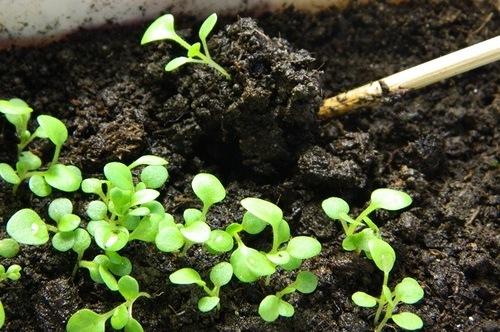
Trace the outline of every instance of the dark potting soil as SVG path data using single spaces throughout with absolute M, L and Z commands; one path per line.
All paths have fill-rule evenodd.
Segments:
M 137 45 L 145 26 L 97 31 L 84 31 L 48 47 L 0 52 L 0 98 L 18 97 L 26 100 L 37 112 L 55 115 L 67 124 L 71 137 L 62 151 L 62 162 L 79 166 L 87 176 L 99 175 L 105 162 L 117 160 L 129 162 L 144 154 L 156 154 L 168 158 L 171 177 L 161 196 L 166 210 L 178 216 L 185 207 L 199 206 L 189 186 L 193 175 L 201 171 L 214 172 L 228 188 L 227 199 L 214 207 L 208 221 L 214 227 L 222 227 L 243 216 L 238 200 L 253 195 L 276 202 L 283 210 L 294 234 L 315 235 L 323 244 L 323 254 L 304 265 L 319 276 L 319 288 L 311 295 L 292 295 L 289 300 L 296 308 L 295 316 L 266 325 L 256 313 L 261 298 L 284 287 L 294 277 L 294 273 L 277 273 L 270 285 L 232 282 L 222 290 L 221 311 L 203 314 L 196 310 L 196 301 L 203 294 L 197 287 L 170 285 L 166 277 L 180 267 L 194 267 L 205 274 L 213 264 L 228 257 L 213 257 L 194 246 L 185 258 L 161 253 L 152 245 L 134 243 L 121 252 L 133 261 L 133 275 L 153 298 L 138 300 L 133 313 L 147 331 L 183 330 L 370 331 L 374 310 L 357 308 L 349 298 L 358 289 L 377 295 L 383 277 L 370 261 L 341 249 L 341 226 L 329 220 L 320 209 L 322 199 L 339 195 L 350 203 L 354 214 L 364 207 L 373 188 L 390 187 L 407 191 L 415 202 L 402 213 L 376 212 L 374 218 L 398 255 L 390 281 L 392 286 L 407 275 L 419 280 L 426 292 L 422 302 L 405 308 L 422 316 L 427 331 L 497 331 L 499 327 L 499 190 L 498 141 L 500 64 L 493 64 L 380 105 L 322 124 L 314 117 L 322 98 L 500 34 L 497 1 L 447 1 L 433 0 L 399 4 L 353 5 L 342 13 L 332 10 L 310 16 L 287 10 L 280 14 L 267 14 L 255 20 L 223 18 L 209 44 L 214 58 L 234 76 L 230 82 L 204 66 L 186 66 L 172 73 L 163 72 L 165 62 L 184 51 L 169 43 L 157 43 L 143 47 Z M 70 276 L 76 258 L 70 253 L 59 253 L 48 245 L 40 247 L 23 246 L 19 256 L 3 261 L 22 265 L 22 277 L 17 283 L 3 283 L 0 296 L 7 313 L 6 331 L 62 331 L 72 312 L 87 307 L 101 313 L 110 309 L 122 299 L 89 279 L 87 270 L 80 270 L 74 279 Z M 30 207 L 45 215 L 49 199 L 35 198 L 24 186 L 16 197 L 5 183 L 0 181 L 0 220 L 3 226 L 19 208 Z M 0 117 L 0 160 L 13 164 L 16 140 L 12 128 Z M 199 22 L 179 17 L 177 25 L 188 39 L 194 39 Z M 50 159 L 51 145 L 36 141 L 31 148 Z M 90 197 L 71 194 L 81 216 Z M 270 236 L 247 240 L 260 247 L 269 242 Z M 91 260 L 98 250 L 91 248 L 85 257 Z

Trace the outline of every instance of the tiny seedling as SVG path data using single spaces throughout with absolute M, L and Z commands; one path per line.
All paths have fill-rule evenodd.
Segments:
M 81 172 L 77 167 L 63 165 L 58 162 L 61 149 L 68 137 L 68 132 L 66 127 L 63 122 L 51 116 L 45 115 L 37 116 L 38 128 L 32 133 L 27 129 L 32 109 L 23 101 L 19 99 L 12 99 L 10 100 L 0 100 L 0 113 L 4 113 L 8 121 L 15 126 L 17 135 L 19 139 L 18 148 L 18 160 L 16 164 L 15 169 L 6 163 L 0 163 L 0 175 L 5 181 L 14 185 L 13 189 L 15 193 L 19 185 L 25 180 L 29 179 L 29 186 L 32 192 L 38 196 L 43 197 L 49 196 L 53 188 L 66 192 L 73 192 L 79 189 L 82 179 Z M 51 162 L 46 170 L 41 170 L 42 163 L 41 159 L 30 151 L 24 151 L 27 145 L 37 138 L 42 138 L 50 140 L 55 146 L 54 154 Z
M 147 29 L 142 38 L 141 45 L 143 45 L 150 42 L 167 39 L 175 42 L 187 50 L 187 57 L 182 56 L 172 59 L 165 67 L 165 71 L 171 71 L 187 63 L 200 63 L 208 65 L 218 71 L 229 80 L 230 78 L 229 73 L 212 59 L 209 52 L 206 39 L 214 27 L 217 21 L 217 16 L 215 13 L 211 15 L 204 21 L 199 30 L 199 37 L 201 42 L 190 44 L 177 34 L 174 27 L 174 19 L 173 15 L 169 14 L 164 15 L 155 20 Z M 203 52 L 201 51 L 201 47 L 203 47 Z
M 211 270 L 210 275 L 210 279 L 214 287 L 210 289 L 205 281 L 201 277 L 197 271 L 191 268 L 183 268 L 173 273 L 169 276 L 169 279 L 172 283 L 182 285 L 195 284 L 201 287 L 207 295 L 199 299 L 198 304 L 198 309 L 202 312 L 208 312 L 215 308 L 220 308 L 220 288 L 229 283 L 233 275 L 233 269 L 230 263 L 222 262 L 214 266 Z
M 375 307 L 378 303 L 378 308 L 375 315 L 374 322 L 376 327 L 375 332 L 381 332 L 390 318 L 400 327 L 407 330 L 415 330 L 420 329 L 423 325 L 421 318 L 416 314 L 409 312 L 402 312 L 394 314 L 395 309 L 400 302 L 408 304 L 414 304 L 423 298 L 424 292 L 422 288 L 415 279 L 406 277 L 398 284 L 392 292 L 387 285 L 390 271 L 392 270 L 395 260 L 395 253 L 392 247 L 386 242 L 380 239 L 371 239 L 368 244 L 371 256 L 376 265 L 384 274 L 382 289 L 380 297 L 378 299 L 364 292 L 357 292 L 352 295 L 352 299 L 355 304 L 362 307 Z M 384 317 L 380 321 L 380 316 L 383 311 L 385 311 Z
M 213 175 L 205 173 L 200 173 L 195 176 L 192 181 L 192 188 L 195 194 L 202 202 L 202 210 L 191 208 L 186 209 L 183 214 L 184 224 L 177 224 L 172 216 L 167 214 L 167 217 L 162 219 L 159 224 L 159 230 L 155 240 L 157 247 L 162 251 L 167 252 L 171 252 L 183 249 L 181 254 L 185 254 L 190 247 L 194 244 L 204 244 L 212 253 L 223 253 L 229 251 L 233 248 L 232 236 L 222 230 L 212 230 L 206 222 L 207 213 L 213 204 L 221 202 L 225 197 L 226 193 L 225 189 L 219 180 Z
M 368 243 L 371 239 L 380 238 L 380 233 L 379 229 L 369 216 L 369 214 L 378 209 L 383 209 L 391 211 L 396 211 L 405 208 L 411 204 L 412 200 L 410 196 L 404 192 L 385 188 L 373 190 L 371 196 L 371 200 L 368 206 L 360 213 L 356 219 L 351 218 L 348 214 L 350 209 L 348 203 L 338 197 L 330 197 L 322 202 L 322 208 L 329 218 L 340 221 L 346 237 L 343 241 L 342 245 L 344 250 L 361 252 L 364 251 L 369 257 Z M 360 226 L 367 227 L 359 231 L 358 229 Z
M 87 230 L 94 238 L 98 246 L 107 251 L 117 251 L 121 249 L 129 242 L 133 240 L 138 240 L 146 242 L 154 242 L 158 229 L 159 222 L 166 217 L 164 208 L 156 199 L 160 194 L 156 189 L 160 188 L 168 179 L 168 172 L 165 166 L 168 162 L 164 159 L 156 156 L 147 155 L 140 158 L 128 166 L 118 162 L 112 162 L 105 165 L 104 170 L 105 180 L 94 178 L 85 179 L 82 183 L 82 191 L 88 194 L 96 195 L 100 198 L 89 203 L 86 213 L 91 220 L 88 224 Z M 135 185 L 132 171 L 139 166 L 145 166 L 140 173 L 140 181 Z
M 117 281 L 118 290 L 125 301 L 111 310 L 102 314 L 99 314 L 89 309 L 82 309 L 73 314 L 68 321 L 66 328 L 67 332 L 105 332 L 106 328 L 106 323 L 110 318 L 111 327 L 115 330 L 124 330 L 128 332 L 143 332 L 141 324 L 132 316 L 134 302 L 141 297 L 151 298 L 149 294 L 144 292 L 140 292 L 138 283 L 132 276 L 123 276 Z
M 258 311 L 262 319 L 268 322 L 274 322 L 279 316 L 292 317 L 295 311 L 294 307 L 289 303 L 282 299 L 285 295 L 293 293 L 297 291 L 301 293 L 308 294 L 314 292 L 317 287 L 318 281 L 317 277 L 312 273 L 308 271 L 301 271 L 294 282 L 279 292 L 274 295 L 268 295 L 260 303 Z
M 13 239 L 8 238 L 0 240 L 0 256 L 7 258 L 11 258 L 15 256 L 19 251 L 19 244 Z M 0 282 L 8 280 L 13 281 L 17 281 L 20 277 L 21 267 L 16 264 L 9 266 L 6 271 L 4 266 L 0 264 Z M 5 322 L 5 313 L 3 305 L 0 300 L 0 328 L 2 328 Z
M 286 270 L 294 270 L 301 266 L 303 260 L 311 258 L 319 254 L 321 250 L 321 244 L 316 239 L 306 236 L 291 237 L 289 225 L 283 218 L 282 210 L 277 206 L 267 201 L 257 198 L 246 198 L 241 201 L 242 206 L 247 210 L 244 216 L 241 224 L 232 224 L 226 229 L 234 238 L 237 243 L 238 247 L 231 255 L 230 261 L 233 266 L 236 277 L 243 282 L 252 282 L 264 276 L 268 277 L 265 283 L 269 283 L 269 276 L 275 272 L 278 265 Z M 269 252 L 261 252 L 246 246 L 241 239 L 238 233 L 244 231 L 250 234 L 259 234 L 264 230 L 267 225 L 271 226 L 273 233 L 273 243 Z
M 79 216 L 73 214 L 73 206 L 70 200 L 62 197 L 51 202 L 48 211 L 49 217 L 55 222 L 57 226 L 48 224 L 34 211 L 30 209 L 23 209 L 17 212 L 11 217 L 7 223 L 7 233 L 16 241 L 22 244 L 31 245 L 43 245 L 49 241 L 49 231 L 54 233 L 52 240 L 52 245 L 56 250 L 64 252 L 72 249 L 77 255 L 77 266 L 85 251 L 90 246 L 91 240 L 89 234 L 84 229 L 79 227 L 81 220 Z
M 132 264 L 128 258 L 121 256 L 116 252 L 106 252 L 106 255 L 98 255 L 91 261 L 82 260 L 79 264 L 80 267 L 88 269 L 91 279 L 98 284 L 105 284 L 110 290 L 115 291 L 119 290 L 119 284 L 115 277 L 116 276 L 122 277 L 130 274 L 132 270 Z

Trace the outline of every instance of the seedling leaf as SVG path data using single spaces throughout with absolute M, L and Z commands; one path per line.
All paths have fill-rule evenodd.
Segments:
M 217 252 L 222 253 L 230 251 L 234 247 L 234 242 L 232 236 L 228 233 L 222 230 L 211 230 L 209 239 L 205 243 L 209 248 Z
M 294 307 L 289 303 L 283 300 L 280 300 L 279 307 L 279 315 L 282 316 L 287 317 L 291 317 L 294 315 L 295 311 Z
M 129 166 L 130 170 L 136 167 L 141 165 L 158 166 L 163 166 L 168 164 L 167 160 L 163 158 L 157 156 L 151 155 L 144 155 L 146 156 L 142 156 L 135 161 L 131 164 Z
M 132 179 L 132 175 L 129 168 L 125 165 L 121 163 L 117 162 L 112 162 L 105 165 L 104 169 L 104 173 L 107 179 L 115 186 L 121 189 L 126 190 L 134 190 L 133 182 Z
M 216 307 L 219 303 L 220 302 L 220 298 L 215 296 L 206 296 L 199 299 L 198 304 L 198 309 L 202 312 L 207 312 L 211 310 Z
M 322 202 L 322 207 L 324 211 L 328 216 L 330 218 L 336 220 L 341 219 L 343 215 L 348 214 L 349 212 L 349 204 L 342 199 L 337 197 L 330 197 Z
M 201 278 L 201 277 L 197 271 L 191 268 L 183 268 L 176 271 L 169 276 L 169 280 L 173 283 L 182 285 L 193 284 L 201 285 L 199 286 L 205 285 L 205 283 Z
M 98 314 L 88 309 L 83 309 L 78 311 L 70 317 L 66 328 L 68 332 L 105 332 L 105 324 L 108 316 Z
M 7 233 L 15 240 L 20 243 L 30 245 L 41 245 L 45 243 L 49 240 L 49 237 L 46 225 L 37 213 L 30 209 L 22 209 L 14 214 L 9 220 L 7 224 Z
M 72 213 L 73 211 L 73 205 L 71 201 L 69 199 L 65 198 L 57 198 L 51 202 L 48 208 L 48 211 L 49 217 L 53 220 L 57 222 L 64 216 Z
M 81 172 L 77 167 L 73 166 L 68 166 L 61 164 L 53 164 L 44 174 L 45 181 L 51 186 L 62 191 L 67 192 L 73 192 L 79 189 L 82 181 L 82 177 Z
M 63 252 L 70 250 L 74 246 L 75 242 L 75 235 L 71 232 L 57 232 L 52 238 L 52 246 L 57 250 Z
M 0 163 L 0 177 L 4 179 L 8 183 L 16 185 L 20 183 L 21 181 L 15 170 L 9 165 L 5 163 Z
M 205 20 L 202 24 L 199 30 L 199 36 L 200 40 L 204 41 L 213 29 L 217 21 L 217 14 L 213 13 L 205 19 Z
M 189 58 L 181 56 L 173 59 L 167 63 L 165 67 L 165 71 L 172 71 L 185 64 L 185 63 L 192 62 L 193 62 L 193 60 Z
M 317 276 L 312 273 L 308 271 L 301 271 L 297 276 L 294 286 L 299 292 L 306 294 L 312 293 L 317 288 L 318 280 Z
M 214 266 L 211 270 L 210 275 L 210 279 L 215 286 L 219 286 L 220 287 L 225 285 L 229 283 L 233 275 L 233 269 L 231 264 L 227 262 L 221 262 Z
M 374 297 L 364 292 L 357 291 L 359 292 L 354 293 L 351 298 L 355 304 L 361 307 L 374 307 L 377 303 L 377 299 Z
M 157 236 L 156 234 L 155 242 L 158 249 L 164 252 L 172 252 L 180 249 L 184 244 L 184 238 L 182 234 L 178 228 L 174 226 L 170 227 L 160 227 Z
M 160 17 L 153 22 L 147 29 L 143 36 L 141 41 L 141 45 L 143 45 L 150 42 L 155 41 L 166 39 L 174 39 L 178 36 L 175 32 L 174 23 L 174 18 L 172 14 L 167 14 Z
M 321 244 L 315 239 L 311 237 L 303 236 L 299 236 L 293 238 L 290 240 L 286 249 L 289 254 L 293 257 L 300 259 L 307 259 L 313 257 L 317 255 L 321 252 Z
M 54 145 L 58 146 L 62 146 L 68 137 L 68 132 L 66 127 L 63 122 L 56 118 L 51 116 L 45 115 L 41 115 L 37 117 L 37 121 L 40 126 L 37 130 L 38 137 L 48 138 Z
M 368 244 L 371 255 L 377 267 L 387 275 L 392 269 L 395 261 L 395 253 L 393 248 L 386 242 L 380 239 L 371 239 Z
M 419 329 L 423 327 L 423 322 L 421 318 L 417 315 L 413 313 L 409 312 L 402 312 L 397 314 L 396 314 L 391 317 L 394 322 L 399 326 L 404 329 L 409 330 L 415 330 Z
M 126 275 L 122 277 L 121 277 L 118 282 L 118 289 L 121 295 L 127 300 L 131 300 L 137 298 L 139 294 L 139 285 L 136 279 L 133 278 L 127 275 Z
M 268 224 L 264 221 L 258 218 L 251 213 L 247 211 L 243 216 L 242 225 L 244 231 L 250 234 L 257 234 L 263 231 L 267 225 Z
M 162 166 L 150 165 L 152 166 L 146 166 L 142 171 L 140 177 L 141 181 L 149 188 L 154 189 L 160 188 L 167 180 L 169 176 L 168 172 L 166 168 Z
M 193 178 L 192 183 L 192 187 L 194 192 L 199 199 L 203 202 L 205 209 L 206 209 L 212 205 L 221 201 L 225 198 L 226 192 L 223 186 L 216 176 L 206 173 L 199 173 Z
M 276 271 L 274 266 L 265 255 L 252 248 L 241 246 L 232 253 L 230 258 L 230 262 L 233 267 L 235 276 L 242 282 L 252 282 L 263 276 L 271 275 Z
M 280 310 L 280 305 L 281 299 L 275 295 L 268 295 L 260 303 L 258 311 L 261 318 L 267 322 L 272 322 L 276 320 L 278 318 Z
M 29 183 L 29 187 L 32 192 L 36 195 L 40 197 L 45 197 L 51 194 L 52 190 L 52 189 L 47 183 L 43 176 L 37 174 L 30 177 Z
M 206 241 L 210 238 L 210 233 L 211 231 L 209 226 L 204 222 L 198 221 L 186 227 L 180 229 L 183 236 L 188 240 L 195 243 L 202 243 Z
M 410 196 L 404 192 L 386 188 L 381 188 L 373 191 L 371 195 L 371 204 L 379 208 L 387 210 L 394 211 L 402 209 L 408 206 L 413 202 Z
M 279 207 L 272 203 L 258 198 L 246 198 L 241 201 L 241 205 L 248 211 L 256 217 L 274 226 L 274 227 L 278 227 L 282 219 L 283 215 L 282 211 Z
M 18 242 L 13 239 L 7 238 L 8 239 L 4 239 L 0 240 L 0 256 L 4 257 L 5 258 L 11 258 L 15 256 L 19 251 L 19 246 Z
M 115 330 L 119 330 L 123 329 L 128 322 L 129 318 L 130 317 L 128 312 L 127 307 L 124 303 L 116 308 L 114 310 L 113 314 L 111 318 L 111 325 Z
M 416 280 L 412 278 L 406 277 L 395 287 L 395 291 L 397 296 L 399 297 L 402 302 L 409 304 L 413 304 L 417 302 L 423 298 L 424 292 L 422 288 Z

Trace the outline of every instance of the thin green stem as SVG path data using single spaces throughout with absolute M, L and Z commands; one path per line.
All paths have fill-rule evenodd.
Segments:
M 62 146 L 60 145 L 56 145 L 56 146 L 52 160 L 50 164 L 51 166 L 57 164 L 60 154 Z
M 356 230 L 356 229 L 361 223 L 366 216 L 367 216 L 376 209 L 376 207 L 370 204 L 366 209 L 362 211 L 362 212 L 354 221 L 349 227 L 347 234 L 348 236 L 353 234 Z
M 20 142 L 18 145 L 18 156 L 19 156 L 26 146 L 30 143 L 36 138 L 37 138 L 36 131 L 28 138 L 28 139 L 23 142 Z
M 384 276 L 382 290 L 381 292 L 379 304 L 374 320 L 374 324 L 377 325 L 383 308 L 387 302 L 385 298 L 383 290 L 384 288 L 383 286 L 387 286 L 388 278 L 388 274 L 384 272 Z
M 218 71 L 225 76 L 227 80 L 231 79 L 231 77 L 229 73 L 223 68 L 210 58 L 204 55 L 200 52 L 197 56 L 210 66 Z

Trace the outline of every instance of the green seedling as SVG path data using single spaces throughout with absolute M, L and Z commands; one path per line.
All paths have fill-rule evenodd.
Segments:
M 268 322 L 274 322 L 279 316 L 292 317 L 295 311 L 293 306 L 289 303 L 282 299 L 285 295 L 293 293 L 297 291 L 306 294 L 312 293 L 317 288 L 318 280 L 314 274 L 308 271 L 301 271 L 297 276 L 296 281 L 291 284 L 290 285 L 274 295 L 268 295 L 260 303 L 258 311 L 262 319 Z
M 68 132 L 66 127 L 63 122 L 51 116 L 45 115 L 41 115 L 37 117 L 38 127 L 32 134 L 27 128 L 32 110 L 25 102 L 19 99 L 13 99 L 9 100 L 0 100 L 0 112 L 5 114 L 7 120 L 15 126 L 17 135 L 19 139 L 18 148 L 18 160 L 16 164 L 15 169 L 6 163 L 0 163 L 0 175 L 5 181 L 14 185 L 14 192 L 16 192 L 19 185 L 24 181 L 29 179 L 29 186 L 32 192 L 38 196 L 43 197 L 49 196 L 53 188 L 66 192 L 73 192 L 79 189 L 82 179 L 81 172 L 76 166 L 68 166 L 58 163 L 60 153 L 63 145 L 68 137 Z M 42 138 L 50 140 L 55 146 L 54 154 L 51 162 L 46 170 L 41 170 L 42 163 L 41 159 L 30 151 L 24 151 L 27 145 L 37 138 Z
M 66 332 L 105 332 L 106 328 L 106 322 L 110 320 L 111 327 L 115 330 L 123 330 L 129 332 L 142 332 L 143 328 L 137 320 L 132 317 L 133 305 L 138 298 L 143 297 L 151 298 L 149 294 L 144 292 L 140 292 L 138 283 L 132 276 L 122 276 L 117 283 L 119 292 L 125 301 L 111 310 L 102 314 L 99 314 L 89 309 L 83 309 L 78 311 L 70 317 L 66 327 Z
M 353 302 L 359 306 L 364 307 L 373 307 L 378 305 L 374 320 L 374 323 L 376 327 L 375 332 L 381 332 L 390 318 L 400 327 L 407 330 L 413 330 L 420 329 L 423 325 L 421 318 L 416 314 L 409 312 L 401 312 L 394 314 L 395 309 L 400 302 L 408 304 L 414 304 L 423 298 L 424 292 L 422 288 L 414 278 L 404 278 L 395 288 L 392 292 L 388 286 L 389 273 L 392 269 L 395 262 L 395 253 L 392 247 L 387 243 L 380 239 L 371 239 L 368 244 L 371 256 L 376 265 L 384 274 L 381 294 L 379 298 L 374 297 L 364 292 L 357 292 L 352 295 Z M 381 315 L 384 310 L 384 317 L 380 320 Z
M 383 209 L 391 211 L 396 211 L 405 208 L 411 204 L 412 200 L 410 196 L 404 192 L 385 188 L 373 190 L 371 196 L 371 200 L 368 206 L 360 213 L 356 219 L 351 218 L 348 214 L 350 209 L 348 203 L 342 199 L 337 197 L 330 197 L 322 202 L 322 207 L 325 213 L 333 220 L 339 220 L 346 236 L 342 244 L 344 250 L 361 252 L 364 251 L 369 257 L 368 243 L 371 239 L 380 238 L 380 232 L 378 227 L 368 215 L 378 209 Z M 360 231 L 358 227 L 367 227 Z
M 233 248 L 233 241 L 231 235 L 221 230 L 212 230 L 206 221 L 207 214 L 211 206 L 216 203 L 220 202 L 225 198 L 226 192 L 222 184 L 215 176 L 205 173 L 200 173 L 195 176 L 192 181 L 192 188 L 195 194 L 201 201 L 203 205 L 201 210 L 190 208 L 186 209 L 183 214 L 184 224 L 179 224 L 175 223 L 174 218 L 170 215 L 160 221 L 159 226 L 159 230 L 155 240 L 157 246 L 161 251 L 168 252 L 176 251 L 182 249 L 182 254 L 185 254 L 190 247 L 195 244 L 204 244 L 211 252 L 218 253 L 223 253 L 229 251 Z
M 187 42 L 175 32 L 173 15 L 169 14 L 164 15 L 155 20 L 147 29 L 142 38 L 141 45 L 143 45 L 150 42 L 162 40 L 170 40 L 175 42 L 187 50 L 187 57 L 182 56 L 172 59 L 165 67 L 165 71 L 171 71 L 187 63 L 199 63 L 208 65 L 218 71 L 229 80 L 230 78 L 229 73 L 211 58 L 207 45 L 206 39 L 214 27 L 217 21 L 217 16 L 215 13 L 211 15 L 204 21 L 199 30 L 199 36 L 201 43 L 197 42 L 191 45 Z M 200 50 L 202 46 L 204 53 Z
M 119 290 L 119 284 L 115 277 L 116 276 L 122 277 L 130 274 L 132 270 L 132 265 L 129 259 L 120 255 L 115 252 L 106 252 L 106 255 L 98 255 L 91 261 L 86 261 L 82 260 L 79 265 L 80 267 L 88 269 L 91 279 L 98 284 L 105 284 L 110 290 L 115 291 Z
M 18 254 L 20 248 L 18 242 L 13 239 L 9 238 L 5 239 L 0 240 L 0 256 L 4 257 L 5 258 L 12 258 Z
M 49 241 L 49 231 L 53 233 L 52 241 L 52 245 L 56 250 L 64 252 L 72 249 L 77 255 L 77 266 L 85 251 L 90 246 L 91 240 L 89 234 L 84 229 L 79 227 L 81 222 L 81 218 L 73 213 L 73 206 L 71 201 L 65 198 L 60 198 L 53 201 L 49 206 L 48 213 L 50 218 L 55 222 L 57 226 L 48 224 L 34 211 L 30 209 L 23 209 L 17 212 L 11 217 L 7 223 L 7 233 L 16 241 L 22 244 L 31 245 L 43 245 Z
M 11 258 L 15 256 L 19 251 L 19 244 L 14 240 L 9 238 L 0 240 L 0 256 L 7 258 Z M 4 266 L 0 264 L 0 282 L 8 280 L 13 281 L 17 281 L 20 277 L 21 267 L 16 264 L 9 266 L 6 271 Z M 0 300 L 0 328 L 2 328 L 5 322 L 5 313 L 3 305 Z
M 138 240 L 146 242 L 154 242 L 157 234 L 160 221 L 165 218 L 165 212 L 163 207 L 156 199 L 160 194 L 156 189 L 160 188 L 168 179 L 168 172 L 165 166 L 168 162 L 161 157 L 147 155 L 140 158 L 128 166 L 118 162 L 112 162 L 105 165 L 104 170 L 105 180 L 94 178 L 85 179 L 82 183 L 82 192 L 98 196 L 100 200 L 95 200 L 89 203 L 86 213 L 91 220 L 88 225 L 87 230 L 94 238 L 98 246 L 107 251 L 117 251 L 121 249 L 129 242 L 133 240 Z M 139 166 L 145 166 L 140 173 L 140 180 L 135 185 L 132 171 Z
M 214 266 L 211 270 L 210 275 L 210 279 L 213 285 L 212 289 L 209 288 L 206 283 L 201 277 L 197 271 L 191 268 L 183 268 L 173 273 L 169 277 L 169 279 L 172 283 L 182 285 L 195 284 L 201 287 L 207 295 L 199 299 L 198 304 L 198 309 L 202 312 L 208 312 L 215 308 L 220 309 L 220 288 L 229 283 L 233 275 L 233 269 L 230 263 L 222 262 Z
M 243 282 L 252 282 L 264 276 L 268 277 L 265 283 L 269 283 L 269 276 L 275 272 L 277 265 L 287 270 L 294 270 L 301 266 L 303 260 L 311 258 L 319 254 L 321 250 L 321 244 L 315 238 L 304 236 L 291 237 L 289 225 L 283 218 L 282 210 L 277 206 L 267 201 L 256 198 L 246 198 L 241 201 L 242 206 L 247 210 L 244 216 L 241 224 L 232 224 L 225 230 L 232 235 L 237 243 L 238 247 L 231 255 L 230 261 L 233 266 L 236 277 Z M 271 226 L 273 233 L 273 244 L 271 248 L 268 252 L 261 252 L 246 246 L 241 239 L 238 233 L 244 231 L 250 234 L 258 234 L 262 232 L 268 224 Z

